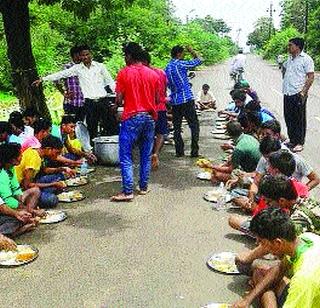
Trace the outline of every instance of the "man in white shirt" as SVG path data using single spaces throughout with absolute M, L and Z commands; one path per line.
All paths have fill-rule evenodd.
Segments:
M 102 127 L 107 134 L 116 134 L 118 130 L 118 127 L 112 106 L 109 101 L 108 97 L 107 88 L 113 92 L 115 88 L 115 83 L 110 74 L 105 67 L 105 65 L 92 60 L 91 48 L 87 46 L 81 46 L 80 49 L 81 63 L 73 65 L 72 67 L 36 80 L 33 84 L 37 86 L 43 81 L 55 81 L 73 76 L 77 76 L 79 79 L 80 86 L 85 99 L 86 121 L 91 139 L 96 138 L 98 131 L 98 123 L 101 122 Z
M 202 90 L 198 92 L 196 103 L 198 108 L 201 110 L 210 109 L 216 109 L 216 104 L 215 106 L 216 100 L 216 99 L 213 94 L 210 90 L 210 86 L 208 84 L 204 84 L 202 87 Z
M 284 105 L 284 113 L 288 134 L 290 141 L 288 145 L 292 150 L 294 152 L 299 152 L 303 150 L 303 146 L 305 142 L 306 128 L 306 107 L 308 92 L 314 80 L 314 63 L 310 56 L 303 52 L 304 44 L 304 40 L 301 38 L 294 38 L 289 40 L 289 44 L 288 45 L 290 56 L 283 66 L 283 83 Z
M 240 49 L 238 55 L 235 56 L 232 60 L 230 68 L 230 74 L 237 73 L 240 69 L 244 69 L 246 61 L 246 57 L 243 53 L 243 51 L 244 50 Z

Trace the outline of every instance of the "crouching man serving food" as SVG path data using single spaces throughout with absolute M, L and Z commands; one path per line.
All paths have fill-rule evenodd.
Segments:
M 278 264 L 269 268 L 259 268 L 253 269 L 252 280 L 254 288 L 240 300 L 232 305 L 233 308 L 249 307 L 255 299 L 259 299 L 262 307 L 275 307 L 296 308 L 300 307 L 313 308 L 319 307 L 320 301 L 320 237 L 312 233 L 304 233 L 298 237 L 294 224 L 283 210 L 271 207 L 261 212 L 253 218 L 250 226 L 250 230 L 257 238 L 263 248 L 265 253 L 271 253 L 276 256 L 281 260 Z

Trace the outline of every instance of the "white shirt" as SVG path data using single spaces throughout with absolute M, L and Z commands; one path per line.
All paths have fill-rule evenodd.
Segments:
M 238 55 L 234 57 L 231 63 L 230 72 L 235 72 L 241 68 L 244 68 L 246 63 L 246 56 L 243 54 L 238 54 Z
M 197 102 L 206 103 L 211 102 L 215 102 L 216 100 L 216 99 L 211 91 L 208 91 L 207 94 L 204 94 L 203 90 L 202 90 L 198 92 L 197 98 Z
M 85 98 L 92 99 L 96 99 L 108 96 L 105 88 L 108 84 L 112 91 L 116 90 L 115 89 L 115 83 L 110 74 L 105 67 L 104 64 L 93 61 L 88 69 L 83 63 L 76 64 L 70 68 L 47 76 L 42 80 L 55 81 L 73 76 L 78 76 L 81 89 Z
M 295 179 L 301 182 L 303 178 L 308 176 L 313 172 L 313 168 L 309 165 L 303 157 L 295 153 L 291 153 L 289 149 L 284 145 L 282 143 L 281 148 L 282 149 L 287 150 L 292 154 L 294 158 L 296 163 L 296 167 L 294 172 L 292 175 Z M 268 174 L 268 170 L 270 165 L 268 160 L 263 156 L 261 156 L 256 169 L 256 172 L 262 175 Z
M 301 92 L 305 84 L 307 78 L 307 74 L 314 72 L 314 62 L 310 56 L 303 52 L 302 51 L 299 55 L 294 58 L 291 55 L 288 59 L 283 65 L 286 71 L 284 76 L 283 83 L 283 94 L 286 95 L 291 96 Z

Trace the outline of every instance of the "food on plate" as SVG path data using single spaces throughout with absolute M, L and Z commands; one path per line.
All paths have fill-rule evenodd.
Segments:
M 211 256 L 209 260 L 207 262 L 208 266 L 217 271 L 229 274 L 239 274 L 239 272 L 235 263 L 235 254 L 231 252 L 223 252 L 221 253 L 215 254 Z
M 43 217 L 40 221 L 40 223 L 45 224 L 55 223 L 60 222 L 66 219 L 66 213 L 62 211 L 50 210 L 52 211 L 46 211 L 46 216 Z
M 66 180 L 65 182 L 67 186 L 77 186 L 84 185 L 88 183 L 88 178 L 85 176 L 78 176 L 80 177 L 71 178 Z
M 198 179 L 203 180 L 211 180 L 212 174 L 212 172 L 207 172 L 207 171 L 205 172 L 200 172 L 197 176 Z
M 35 252 L 30 246 L 26 246 L 22 245 L 20 246 L 18 246 L 17 251 L 16 260 L 19 262 L 23 262 L 28 261 L 34 258 L 36 254 L 36 250 Z
M 84 195 L 79 191 L 72 191 L 68 192 L 64 192 L 58 195 L 58 196 L 59 201 L 66 202 L 70 202 L 79 201 L 83 199 L 84 199 Z
M 3 251 L 5 250 L 0 251 L 0 264 L 3 266 L 16 266 L 21 265 L 27 263 L 35 258 L 37 254 L 37 251 L 32 248 L 31 246 L 27 245 L 17 245 L 17 249 L 13 251 Z

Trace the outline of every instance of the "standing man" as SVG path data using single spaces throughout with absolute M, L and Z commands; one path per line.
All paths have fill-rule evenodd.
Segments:
M 188 70 L 200 65 L 201 65 L 202 61 L 191 47 L 186 48 L 193 57 L 193 60 L 188 61 L 184 60 L 184 48 L 181 46 L 174 46 L 171 51 L 171 60 L 168 64 L 165 70 L 168 81 L 168 86 L 171 92 L 171 99 L 173 120 L 176 155 L 178 157 L 184 156 L 184 143 L 181 134 L 182 119 L 185 117 L 191 130 L 192 143 L 191 144 L 191 157 L 199 157 L 199 123 L 195 108 L 194 98 L 188 78 Z
M 106 87 L 108 87 L 112 90 L 114 90 L 115 86 L 113 79 L 105 67 L 105 65 L 92 60 L 92 56 L 90 48 L 87 45 L 79 47 L 82 62 L 67 69 L 47 76 L 33 82 L 34 85 L 38 85 L 43 81 L 58 81 L 58 80 L 74 76 L 78 76 L 80 85 L 85 101 L 85 106 L 86 120 L 91 140 L 97 136 L 99 123 L 100 121 L 105 132 L 109 130 L 111 126 L 115 132 L 117 129 L 117 124 L 113 109 L 108 100 Z
M 306 129 L 306 107 L 308 92 L 314 80 L 314 63 L 310 56 L 303 52 L 304 44 L 304 40 L 301 38 L 294 38 L 289 40 L 288 48 L 289 50 L 290 56 L 283 66 L 283 83 L 284 105 L 284 113 L 289 139 L 288 145 L 292 150 L 294 152 L 302 152 L 305 141 Z
M 144 57 L 143 62 L 146 66 L 150 68 L 158 75 L 159 81 L 159 99 L 160 101 L 158 105 L 156 106 L 158 115 L 157 121 L 155 123 L 155 137 L 152 158 L 152 169 L 155 170 L 159 167 L 159 162 L 160 152 L 164 144 L 165 136 L 168 135 L 167 106 L 166 108 L 167 98 L 167 78 L 165 72 L 161 69 L 150 66 L 151 58 L 150 54 L 146 51 L 144 51 L 143 56 Z
M 124 109 L 122 116 L 120 133 L 119 138 L 119 151 L 122 181 L 122 191 L 111 198 L 111 201 L 122 202 L 126 202 L 131 201 L 134 197 L 133 193 L 134 189 L 133 168 L 132 152 L 134 144 L 138 144 L 140 152 L 140 171 L 139 194 L 144 195 L 148 192 L 148 182 L 151 166 L 151 157 L 154 139 L 155 123 L 157 119 L 157 110 L 156 106 L 159 102 L 159 77 L 154 71 L 142 63 L 144 59 L 143 51 L 139 44 L 135 43 L 128 43 L 124 48 L 126 67 L 119 72 L 116 81 L 116 90 L 117 96 L 116 101 L 119 106 L 123 103 Z
M 64 96 L 64 102 L 63 106 L 65 114 L 74 114 L 76 121 L 84 121 L 85 116 L 84 99 L 83 93 L 82 93 L 78 76 L 72 76 L 65 79 L 63 88 L 59 82 L 57 85 L 57 87 Z M 69 69 L 76 64 L 81 64 L 80 47 L 75 46 L 70 49 L 71 62 L 64 65 L 63 69 Z

